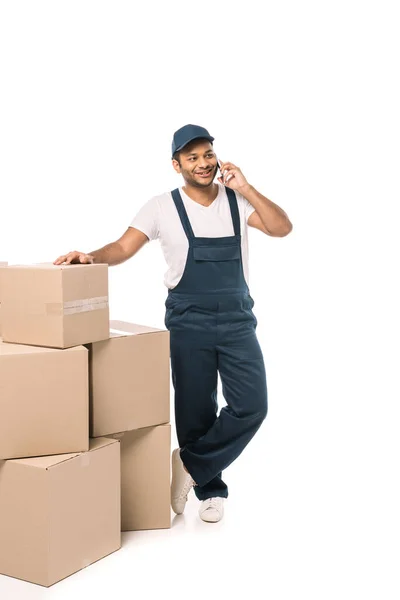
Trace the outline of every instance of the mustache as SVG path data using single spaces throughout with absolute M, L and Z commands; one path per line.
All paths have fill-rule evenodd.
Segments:
M 214 170 L 217 171 L 218 167 L 218 165 L 214 166 L 212 166 L 205 168 L 196 170 L 195 173 L 202 173 L 206 172 L 210 170 Z

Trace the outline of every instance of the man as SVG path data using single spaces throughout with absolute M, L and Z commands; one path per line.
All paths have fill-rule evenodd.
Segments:
M 54 264 L 96 262 L 116 265 L 130 258 L 148 241 L 159 239 L 168 265 L 165 282 L 168 289 L 165 323 L 170 332 L 172 379 L 175 391 L 175 418 L 179 447 L 172 452 L 171 504 L 175 513 L 182 514 L 191 488 L 201 502 L 199 513 L 203 521 L 218 522 L 223 516 L 223 499 L 228 496 L 228 489 L 222 478 L 222 471 L 236 459 L 259 428 L 267 413 L 267 387 L 263 357 L 255 332 L 257 321 L 252 311 L 254 302 L 249 293 L 248 276 L 247 225 L 257 228 L 267 235 L 281 237 L 290 233 L 292 226 L 285 212 L 250 185 L 239 168 L 230 162 L 220 162 L 221 175 L 214 181 L 219 167 L 213 144 L 214 139 L 204 127 L 188 124 L 174 133 L 172 145 L 172 164 L 176 172 L 182 175 L 185 186 L 153 198 L 142 207 L 120 239 L 88 255 L 74 251 L 58 258 Z M 219 371 L 226 404 L 217 417 L 217 375 Z

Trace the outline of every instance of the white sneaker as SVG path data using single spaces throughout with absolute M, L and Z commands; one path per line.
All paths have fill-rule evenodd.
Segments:
M 224 512 L 224 497 L 212 497 L 202 501 L 199 510 L 199 514 L 202 520 L 208 522 L 217 522 L 221 520 L 223 516 Z
M 172 452 L 172 471 L 171 494 L 171 507 L 176 514 L 182 514 L 186 504 L 188 494 L 194 485 L 196 485 L 190 474 L 185 469 L 180 454 L 180 449 L 178 448 Z

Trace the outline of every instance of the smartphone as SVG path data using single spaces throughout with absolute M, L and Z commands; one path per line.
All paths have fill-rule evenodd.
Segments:
M 224 176 L 222 172 L 221 165 L 220 161 L 217 158 L 217 163 L 219 168 L 222 180 L 223 183 L 223 180 Z

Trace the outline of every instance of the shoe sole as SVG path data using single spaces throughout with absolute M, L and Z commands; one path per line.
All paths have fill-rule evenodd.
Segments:
M 200 518 L 201 518 L 203 522 L 213 523 L 220 522 L 222 520 L 222 516 L 216 519 L 207 519 L 203 518 L 200 514 Z
M 179 448 L 172 451 L 172 472 L 171 493 L 171 507 L 175 514 L 182 514 L 184 510 L 185 505 L 181 511 L 177 512 L 175 508 L 173 508 L 172 503 L 173 505 L 172 496 L 172 491 L 174 480 L 174 467 L 178 469 L 179 463 Z

